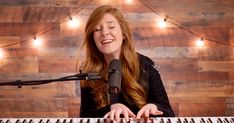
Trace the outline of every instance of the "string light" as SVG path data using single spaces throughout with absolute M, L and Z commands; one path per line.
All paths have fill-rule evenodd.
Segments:
M 179 24 L 176 23 L 172 21 L 167 19 L 167 23 L 168 22 L 180 28 L 181 29 L 182 29 L 198 37 L 202 37 L 200 35 L 194 32 L 188 28 Z M 220 41 L 209 38 L 205 37 L 207 38 L 204 37 L 202 38 L 212 42 L 219 44 L 225 45 L 230 47 L 234 47 L 234 44 L 224 43 L 226 42 L 220 42 Z M 158 11 L 157 11 L 146 3 L 145 2 L 144 0 L 138 0 L 150 10 L 159 16 L 162 17 L 159 13 Z
M 196 43 L 197 46 L 200 47 L 204 46 L 204 41 L 202 37 L 201 39 L 197 40 Z
M 167 19 L 166 18 L 164 19 L 159 20 L 157 24 L 159 28 L 164 28 L 168 25 L 166 23 Z
M 167 25 L 166 21 L 167 22 L 168 22 L 194 35 L 200 37 L 200 35 L 181 25 L 171 21 L 172 20 L 168 20 L 168 18 L 165 18 L 165 19 L 158 22 L 158 26 L 161 28 L 165 28 Z M 203 39 L 213 42 L 215 42 L 215 43 L 224 45 L 234 47 L 234 44 L 231 44 L 222 42 L 209 38 L 203 37 Z M 163 18 L 158 11 L 157 11 L 151 7 L 146 3 L 145 2 L 144 0 L 138 0 L 143 4 L 150 10 L 156 14 Z M 91 3 L 94 0 L 90 0 L 86 3 L 84 2 L 81 6 L 81 8 L 76 11 L 78 12 L 74 12 L 72 16 L 76 15 L 76 14 L 80 13 L 81 10 L 85 8 L 84 7 Z M 48 32 L 54 28 L 55 28 L 57 24 L 60 24 L 64 22 L 65 21 L 61 21 L 53 25 L 43 32 L 36 35 L 42 35 Z M 69 26 L 73 28 L 80 25 L 80 21 L 76 22 L 73 22 L 74 19 L 70 17 L 70 22 L 72 19 L 71 26 Z M 11 46 L 22 42 L 28 41 L 30 40 L 20 40 L 22 41 L 13 42 L 15 43 L 5 45 L 0 47 L 1 48 L 3 48 Z M 38 46 L 42 44 L 42 42 L 38 41 L 34 41 L 36 46 Z M 134 1 L 132 0 L 126 0 L 127 3 L 131 3 Z M 100 1 L 106 2 L 109 0 L 102 0 Z M 203 41 L 197 41 L 199 42 L 202 44 L 201 42 L 203 42 L 203 46 L 204 44 L 204 42 Z M 66 20 L 67 22 L 67 19 Z
M 128 4 L 132 4 L 133 2 L 133 0 L 126 0 L 127 5 Z
M 3 49 L 0 49 L 0 60 L 4 58 L 4 56 Z
M 76 28 L 80 26 L 80 20 L 78 18 L 74 18 L 70 17 L 69 19 L 70 19 L 68 23 L 69 27 L 72 28 Z
M 42 39 L 34 37 L 33 42 L 33 46 L 36 47 L 40 47 L 42 44 Z

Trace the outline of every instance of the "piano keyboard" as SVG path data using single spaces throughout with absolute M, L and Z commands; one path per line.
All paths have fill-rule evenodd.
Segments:
M 170 118 L 162 117 L 158 117 L 156 118 L 151 118 L 148 120 L 147 121 L 143 119 L 129 119 L 131 120 L 127 123 L 234 123 L 234 117 L 168 117 Z M 116 121 L 111 121 L 110 119 L 96 118 L 8 118 L 0 118 L 0 123 L 116 123 Z M 127 122 L 123 119 L 121 119 L 120 123 L 125 123 Z

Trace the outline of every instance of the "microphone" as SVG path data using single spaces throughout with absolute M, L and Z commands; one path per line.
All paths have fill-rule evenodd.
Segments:
M 108 93 L 109 93 L 111 97 L 115 95 L 118 95 L 121 89 L 122 72 L 122 69 L 120 60 L 114 59 L 112 60 L 111 61 L 109 65 L 108 83 Z

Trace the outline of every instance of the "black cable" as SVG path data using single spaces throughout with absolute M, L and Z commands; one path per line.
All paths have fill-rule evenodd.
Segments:
M 166 18 L 168 20 L 166 21 L 180 28 L 181 29 L 182 29 L 200 38 L 204 40 L 210 41 L 215 43 L 231 47 L 234 47 L 234 44 L 231 44 L 218 41 L 207 37 L 201 36 L 197 33 L 194 32 L 186 27 L 181 25 L 174 22 L 168 18 Z M 159 14 L 159 12 L 150 6 L 143 0 L 138 0 L 150 10 L 162 18 L 164 18 L 166 17 L 161 17 L 163 16 Z

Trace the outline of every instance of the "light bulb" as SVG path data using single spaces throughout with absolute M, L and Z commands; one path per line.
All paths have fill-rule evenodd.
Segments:
M 34 37 L 33 44 L 33 46 L 38 47 L 42 45 L 42 39 Z
M 196 45 L 200 47 L 204 46 L 204 42 L 202 37 L 201 39 L 200 39 L 196 41 Z
M 158 23 L 158 27 L 163 28 L 165 28 L 167 26 L 166 19 L 166 18 L 162 20 L 159 20 Z
M 4 58 L 4 54 L 2 49 L 0 49 L 0 60 Z
M 126 3 L 129 4 L 133 3 L 133 0 L 126 0 Z
M 76 18 L 71 18 L 70 16 L 70 19 L 68 23 L 69 27 L 74 28 L 76 28 L 80 26 L 80 20 Z

